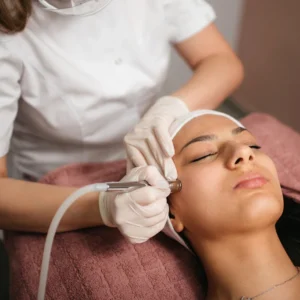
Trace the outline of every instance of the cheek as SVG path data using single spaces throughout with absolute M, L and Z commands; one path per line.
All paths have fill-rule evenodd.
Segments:
M 192 231 L 194 227 L 198 229 L 200 227 L 211 226 L 211 222 L 215 222 L 215 216 L 218 215 L 220 195 L 222 194 L 224 183 L 224 172 L 220 166 L 212 164 L 203 165 L 191 164 L 178 170 L 178 176 L 182 183 L 182 190 L 176 197 L 174 203 L 186 228 Z
M 201 195 L 205 195 L 208 196 L 221 186 L 222 178 L 222 171 L 220 167 L 216 165 L 210 164 L 198 166 L 196 162 L 195 164 L 191 164 L 186 166 L 181 170 L 178 171 L 178 176 L 182 183 L 183 188 L 182 191 L 188 197 L 194 198 Z
M 275 224 L 281 215 L 283 210 L 283 198 L 279 180 L 275 166 L 272 160 L 264 154 L 256 156 L 256 167 L 270 180 L 262 189 L 254 190 L 247 192 L 242 190 L 235 193 L 234 201 L 237 205 L 239 213 L 243 226 L 240 226 L 240 230 L 249 230 L 258 229 Z
M 264 169 L 268 171 L 268 174 L 271 181 L 272 186 L 274 189 L 274 193 L 281 198 L 282 198 L 282 192 L 278 175 L 275 165 L 271 158 L 265 155 L 259 159 L 259 161 L 260 165 L 264 167 Z

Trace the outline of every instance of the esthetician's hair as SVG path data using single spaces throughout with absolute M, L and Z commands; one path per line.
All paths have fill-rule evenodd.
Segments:
M 7 34 L 12 34 L 23 31 L 26 26 L 27 21 L 32 11 L 32 0 L 0 0 L 0 31 Z

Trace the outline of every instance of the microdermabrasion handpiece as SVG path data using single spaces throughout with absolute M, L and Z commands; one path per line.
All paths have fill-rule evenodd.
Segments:
M 149 186 L 149 183 L 146 181 L 142 181 L 138 182 L 111 182 L 105 183 L 110 187 L 106 190 L 109 191 L 126 191 L 127 189 L 134 188 L 139 188 L 147 186 Z M 172 193 L 178 192 L 181 191 L 182 187 L 182 184 L 180 180 L 178 179 L 174 181 L 168 181 L 171 192 Z

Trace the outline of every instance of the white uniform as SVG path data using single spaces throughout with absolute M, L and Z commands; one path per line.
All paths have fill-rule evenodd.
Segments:
M 44 10 L 35 3 L 32 16 L 25 31 L 11 36 L 0 34 L 0 158 L 11 150 L 14 166 L 20 175 L 27 174 L 38 178 L 47 172 L 67 163 L 83 162 L 109 161 L 124 158 L 123 138 L 133 127 L 155 99 L 165 80 L 169 61 L 171 44 L 179 42 L 193 35 L 212 22 L 215 16 L 211 7 L 204 0 L 113 0 L 104 9 L 93 15 L 87 16 L 66 16 Z

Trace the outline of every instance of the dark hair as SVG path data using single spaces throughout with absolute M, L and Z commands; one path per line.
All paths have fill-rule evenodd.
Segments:
M 295 266 L 300 266 L 300 204 L 296 202 L 290 197 L 284 196 L 284 210 L 282 215 L 276 224 L 277 233 L 282 244 L 291 260 Z
M 16 33 L 22 31 L 26 27 L 27 21 L 32 11 L 32 0 L 0 0 L 0 31 L 5 33 L 10 34 Z

